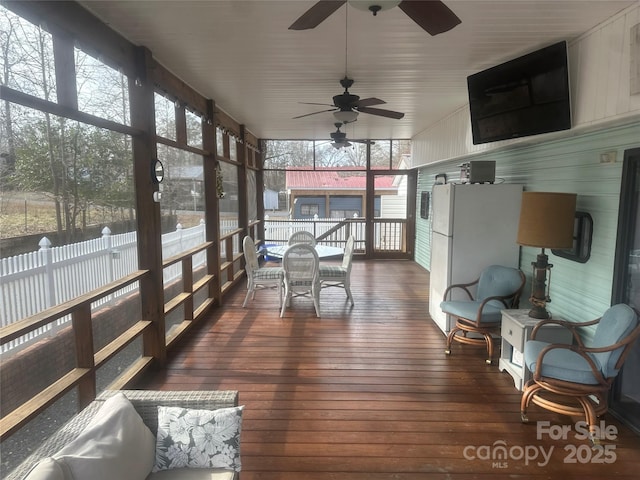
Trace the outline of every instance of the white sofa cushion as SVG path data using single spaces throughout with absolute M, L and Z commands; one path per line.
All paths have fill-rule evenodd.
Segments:
M 144 480 L 152 469 L 155 452 L 155 438 L 124 394 L 119 393 L 106 400 L 95 416 L 78 437 L 55 454 L 54 458 L 71 474 L 70 479 L 77 480 Z
M 187 409 L 178 407 L 168 407 L 158 406 L 158 426 L 155 463 L 152 472 L 171 469 L 187 467 L 199 469 L 206 468 L 221 468 L 239 472 L 241 468 L 240 451 L 240 435 L 241 431 L 243 406 L 224 408 L 212 410 Z
M 65 480 L 65 473 L 58 461 L 51 457 L 41 459 L 27 475 L 24 480 Z

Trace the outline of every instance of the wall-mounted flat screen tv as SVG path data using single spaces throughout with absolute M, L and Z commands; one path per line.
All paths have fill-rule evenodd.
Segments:
M 567 43 L 562 41 L 467 77 L 473 141 L 474 144 L 479 144 L 569 129 L 571 128 L 571 114 L 567 52 Z

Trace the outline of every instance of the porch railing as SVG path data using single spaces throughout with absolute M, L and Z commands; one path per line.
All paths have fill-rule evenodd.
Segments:
M 366 243 L 366 220 L 362 218 L 340 219 L 270 219 L 265 219 L 265 244 L 285 244 L 292 233 L 299 230 L 305 230 L 311 232 L 316 238 L 319 243 L 332 246 L 343 246 L 350 235 L 354 236 L 356 250 L 364 251 Z M 373 243 L 372 247 L 374 252 L 401 253 L 406 253 L 406 219 L 394 218 L 375 218 L 373 222 Z
M 102 287 L 137 270 L 136 232 L 114 235 L 105 227 L 100 238 L 54 248 L 45 236 L 40 242 L 40 250 L 0 260 L 0 328 Z M 312 233 L 322 245 L 343 246 L 350 235 L 354 235 L 356 251 L 365 251 L 365 218 L 339 219 L 269 219 L 265 220 L 265 244 L 285 244 L 293 231 L 306 230 Z M 184 229 L 179 225 L 176 230 L 162 235 L 163 256 L 167 259 L 180 257 L 185 252 L 198 249 L 191 258 L 191 268 L 196 269 L 206 264 L 206 253 L 200 247 L 205 244 L 205 225 L 203 221 L 197 226 Z M 241 247 L 242 230 L 231 224 L 224 225 L 219 248 L 220 260 L 221 285 L 223 292 L 231 286 L 243 272 Z M 373 249 L 377 252 L 405 252 L 406 219 L 374 219 Z M 71 315 L 64 315 L 23 337 L 2 345 L 0 351 L 7 352 L 44 334 L 50 335 L 70 322 Z M 163 279 L 165 286 L 181 278 L 185 271 L 178 261 L 165 264 Z M 129 294 L 138 288 L 137 282 L 97 299 L 90 307 L 95 309 L 111 301 L 117 296 Z

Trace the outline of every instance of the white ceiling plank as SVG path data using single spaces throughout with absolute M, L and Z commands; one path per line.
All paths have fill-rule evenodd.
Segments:
M 317 106 L 303 105 L 299 102 L 331 103 L 332 96 L 343 93 L 339 81 L 345 74 L 345 46 L 347 57 L 346 73 L 356 81 L 350 91 L 362 98 L 377 97 L 387 102 L 382 108 L 405 112 L 405 118 L 396 120 L 362 114 L 352 126 L 354 138 L 410 138 L 467 103 L 466 76 L 560 40 L 572 40 L 637 1 L 599 0 L 450 0 L 445 2 L 463 22 L 459 26 L 437 36 L 427 34 L 398 8 L 379 13 L 376 17 L 352 7 L 341 7 L 314 30 L 288 31 L 288 26 L 316 2 L 309 1 L 270 0 L 100 1 L 86 0 L 79 2 L 132 42 L 149 48 L 158 61 L 203 95 L 214 100 L 218 106 L 260 138 L 304 139 L 328 139 L 335 121 L 330 112 L 294 120 L 292 117 L 315 111 Z M 349 29 L 345 45 L 345 19 Z

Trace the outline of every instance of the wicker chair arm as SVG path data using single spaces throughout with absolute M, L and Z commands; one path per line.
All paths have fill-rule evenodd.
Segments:
M 595 353 L 599 353 L 611 351 L 615 350 L 619 348 L 635 341 L 638 336 L 638 333 L 640 333 L 640 324 L 632 333 L 617 343 L 602 347 L 581 347 L 581 350 L 585 352 Z
M 510 308 L 506 301 L 513 295 L 507 296 L 493 296 L 485 298 L 481 303 L 478 309 L 477 313 L 476 322 L 480 323 L 482 315 L 483 310 L 485 306 L 488 302 L 493 300 L 497 300 L 501 302 L 505 308 Z
M 533 379 L 537 382 L 541 380 L 542 376 L 541 374 L 544 357 L 547 353 L 553 350 L 560 349 L 570 350 L 578 354 L 586 360 L 589 365 L 594 376 L 600 385 L 607 386 L 609 385 L 605 378 L 597 367 L 594 361 L 590 356 L 586 354 L 585 350 L 579 346 L 575 345 L 555 344 L 550 344 L 542 349 L 536 361 L 536 369 L 533 375 Z
M 456 288 L 460 288 L 466 292 L 470 300 L 474 300 L 474 298 L 468 288 L 477 284 L 478 284 L 479 280 L 480 279 L 478 279 L 474 281 L 469 283 L 453 284 L 447 287 L 443 295 L 443 300 L 446 301 L 447 297 L 447 296 L 451 291 L 452 290 Z

